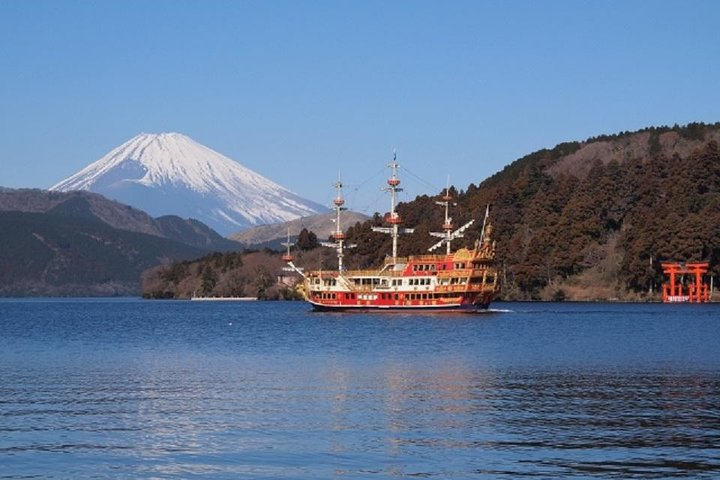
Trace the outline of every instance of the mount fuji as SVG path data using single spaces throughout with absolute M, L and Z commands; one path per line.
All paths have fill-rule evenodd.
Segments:
M 175 215 L 197 219 L 224 235 L 257 225 L 288 221 L 300 217 L 328 211 L 326 207 L 303 198 L 227 157 L 178 133 L 146 134 L 142 133 L 116 148 L 100 159 L 50 188 L 55 191 L 88 190 L 140 209 L 154 216 Z

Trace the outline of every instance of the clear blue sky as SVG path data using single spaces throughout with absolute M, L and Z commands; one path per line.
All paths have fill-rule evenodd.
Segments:
M 720 1 L 632 1 L 374 1 L 370 0 L 286 1 L 76 1 L 0 0 L 0 186 L 47 188 L 140 132 L 179 131 L 310 199 L 328 204 L 338 169 L 348 185 L 348 206 L 358 210 L 383 210 L 387 201 L 378 190 L 387 175 L 382 171 L 395 149 L 404 169 L 405 200 L 444 186 L 447 177 L 460 188 L 479 182 L 525 154 L 562 142 L 650 126 L 720 121 Z

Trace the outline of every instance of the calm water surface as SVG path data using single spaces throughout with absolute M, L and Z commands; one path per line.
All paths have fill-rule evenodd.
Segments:
M 442 315 L 312 314 L 304 303 L 257 303 L 163 302 L 124 300 L 0 300 L 0 478 L 115 479 L 213 478 L 332 479 L 427 477 L 457 479 L 720 478 L 720 305 L 570 304 L 496 304 L 499 313 Z

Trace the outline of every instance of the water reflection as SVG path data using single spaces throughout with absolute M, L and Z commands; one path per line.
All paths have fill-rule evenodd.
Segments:
M 637 340 L 624 339 L 643 317 L 609 316 L 604 309 L 593 324 L 540 313 L 525 318 L 520 314 L 491 320 L 391 318 L 317 318 L 286 305 L 285 317 L 269 313 L 243 317 L 233 311 L 233 330 L 223 307 L 209 320 L 180 304 L 168 314 L 178 319 L 171 330 L 135 321 L 131 304 L 122 328 L 90 333 L 81 319 L 56 321 L 51 329 L 23 329 L 27 315 L 3 325 L 5 335 L 0 342 L 0 477 L 121 478 L 364 478 L 416 477 L 513 479 L 523 477 L 548 478 L 718 478 L 720 468 L 720 361 L 708 353 L 715 326 L 686 319 L 681 346 L 671 340 L 675 325 L 653 311 L 651 345 L 666 348 L 662 359 L 650 350 L 645 357 L 636 354 Z M 548 337 L 572 337 L 558 352 Z M 591 336 L 595 335 L 591 355 L 584 355 Z M 603 345 L 613 345 L 614 355 L 599 350 Z M 83 318 L 93 326 L 95 312 Z M 37 321 L 49 323 L 47 310 Z

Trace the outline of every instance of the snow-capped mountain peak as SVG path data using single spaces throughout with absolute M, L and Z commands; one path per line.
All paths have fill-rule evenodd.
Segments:
M 249 226 L 285 221 L 327 210 L 320 205 L 305 199 L 225 156 L 179 133 L 146 134 L 142 133 L 114 149 L 102 158 L 50 188 L 58 191 L 89 190 L 142 209 L 155 216 L 170 214 L 199 219 L 224 235 Z

